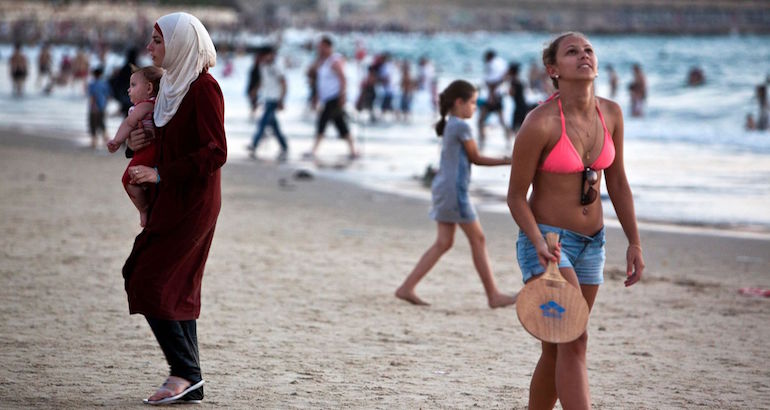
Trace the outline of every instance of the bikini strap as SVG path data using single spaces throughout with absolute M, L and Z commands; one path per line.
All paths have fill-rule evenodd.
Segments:
M 609 133 L 604 120 L 603 115 L 599 107 L 599 102 L 597 98 L 596 103 L 596 107 L 604 132 L 605 135 Z
M 562 129 L 562 134 L 566 133 L 565 117 L 564 116 L 561 102 L 560 98 L 557 98 L 557 102 L 559 107 L 560 112 L 560 116 Z

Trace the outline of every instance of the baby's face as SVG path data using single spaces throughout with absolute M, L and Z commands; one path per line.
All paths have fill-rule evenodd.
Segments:
M 135 72 L 130 78 L 130 85 L 128 89 L 128 93 L 131 101 L 134 104 L 136 104 L 151 97 L 152 86 L 145 78 L 140 72 Z

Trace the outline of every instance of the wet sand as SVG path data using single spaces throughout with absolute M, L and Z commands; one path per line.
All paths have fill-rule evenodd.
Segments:
M 318 178 L 297 181 L 291 168 L 265 163 L 231 162 L 223 169 L 223 205 L 203 284 L 202 312 L 198 326 L 206 395 L 202 408 L 525 408 L 529 381 L 540 346 L 519 324 L 514 308 L 488 310 L 482 286 L 473 268 L 468 243 L 459 232 L 454 245 L 416 290 L 432 306 L 416 308 L 393 297 L 393 292 L 435 237 L 435 224 L 427 217 L 428 202 L 368 191 L 346 183 Z M 138 216 L 119 183 L 126 161 L 118 155 L 97 154 L 67 142 L 5 130 L 0 133 L 0 301 L 0 408 L 145 408 L 142 403 L 167 376 L 165 360 L 142 316 L 129 316 L 120 270 L 138 230 Z M 608 228 L 606 276 L 589 323 L 588 369 L 595 409 L 760 408 L 770 402 L 770 298 L 743 297 L 736 290 L 746 286 L 770 287 L 770 238 L 694 231 L 642 229 L 648 272 L 640 285 L 623 288 L 625 239 L 618 228 Z M 481 213 L 490 257 L 500 288 L 513 293 L 522 286 L 515 253 L 516 226 L 508 214 Z

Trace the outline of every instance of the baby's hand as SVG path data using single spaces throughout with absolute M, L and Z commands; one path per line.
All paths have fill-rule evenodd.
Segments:
M 114 153 L 115 152 L 119 149 L 121 144 L 117 144 L 115 141 L 111 140 L 112 141 L 107 142 L 107 147 L 110 153 Z

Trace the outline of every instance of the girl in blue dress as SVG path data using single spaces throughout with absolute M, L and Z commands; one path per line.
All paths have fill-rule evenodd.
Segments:
M 514 304 L 516 299 L 515 295 L 505 295 L 498 290 L 489 262 L 483 231 L 475 210 L 469 199 L 468 187 L 470 180 L 471 164 L 490 166 L 503 165 L 510 165 L 511 161 L 510 157 L 496 158 L 484 156 L 480 153 L 472 136 L 470 127 L 464 120 L 470 119 L 475 112 L 478 93 L 474 85 L 462 80 L 455 80 L 439 95 L 439 102 L 441 118 L 435 128 L 438 135 L 443 137 L 440 167 L 432 183 L 432 207 L 430 215 L 438 223 L 437 239 L 423 255 L 415 267 L 396 292 L 396 297 L 417 305 L 429 305 L 415 294 L 415 288 L 419 282 L 430 270 L 444 253 L 452 247 L 455 230 L 458 224 L 468 238 L 471 246 L 473 261 L 484 286 L 490 308 L 495 308 Z

